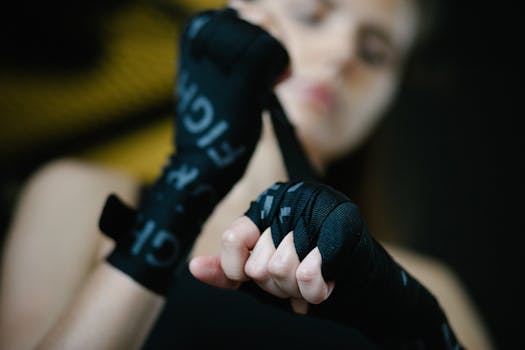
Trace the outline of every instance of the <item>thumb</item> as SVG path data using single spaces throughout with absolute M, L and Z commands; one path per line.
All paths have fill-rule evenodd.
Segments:
M 227 278 L 221 266 L 220 256 L 198 256 L 191 259 L 189 266 L 189 270 L 194 277 L 204 283 L 217 287 L 227 289 L 236 289 L 240 287 L 241 282 L 231 280 Z

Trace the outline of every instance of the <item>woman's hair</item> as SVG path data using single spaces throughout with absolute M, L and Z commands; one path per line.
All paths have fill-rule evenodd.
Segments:
M 395 118 L 400 113 L 396 108 L 402 101 L 407 101 L 403 96 L 403 91 L 424 88 L 420 82 L 425 80 L 417 77 L 425 76 L 429 64 L 425 63 L 428 59 L 427 51 L 431 50 L 439 32 L 442 19 L 442 10 L 438 0 L 410 0 L 416 5 L 419 19 L 416 40 L 408 56 L 403 69 L 399 91 L 385 113 L 385 119 Z M 364 143 L 350 154 L 332 163 L 328 168 L 323 181 L 346 194 L 359 205 L 367 194 L 368 189 L 363 187 L 365 177 L 371 176 L 367 172 L 371 167 L 367 165 L 370 160 L 378 158 L 373 155 L 375 145 L 382 143 L 381 139 L 386 134 L 382 130 L 382 122 Z M 391 128 L 396 123 L 385 123 L 387 128 Z
M 410 0 L 413 1 L 417 9 L 419 19 L 416 38 L 412 51 L 412 57 L 420 51 L 424 50 L 429 46 L 431 46 L 436 37 L 436 35 L 440 30 L 440 26 L 442 22 L 443 10 L 443 6 L 439 0 Z

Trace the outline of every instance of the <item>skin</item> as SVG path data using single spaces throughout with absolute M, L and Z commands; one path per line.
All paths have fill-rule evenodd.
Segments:
M 291 76 L 277 87 L 277 92 L 287 111 L 310 158 L 321 172 L 333 159 L 352 151 L 362 143 L 380 120 L 382 113 L 390 102 L 398 86 L 403 63 L 417 35 L 417 14 L 413 1 L 400 0 L 282 1 L 260 0 L 251 2 L 237 1 L 232 2 L 244 18 L 263 26 L 282 41 L 289 51 L 292 65 Z M 195 247 L 189 269 L 195 277 L 208 284 L 222 288 L 235 289 L 250 278 L 266 291 L 280 298 L 289 298 L 293 309 L 300 314 L 308 313 L 308 304 L 318 304 L 327 299 L 336 286 L 333 281 L 324 281 L 321 272 L 322 261 L 318 248 L 314 249 L 300 262 L 296 253 L 291 232 L 278 246 L 274 247 L 269 230 L 262 232 L 246 217 L 231 217 L 231 212 L 244 212 L 249 206 L 248 198 L 253 198 L 276 181 L 286 181 L 286 176 L 276 148 L 273 134 L 266 120 L 262 139 L 245 176 L 211 217 Z M 437 296 L 463 344 L 470 348 L 486 349 L 492 347 L 487 331 L 475 309 L 453 273 L 441 264 L 399 248 L 386 246 L 390 254 Z M 224 228 L 220 243 L 213 235 L 222 224 Z
M 352 151 L 363 141 L 380 119 L 382 113 L 392 99 L 398 85 L 402 65 L 416 37 L 417 31 L 417 13 L 413 3 L 408 0 L 341 0 L 335 1 L 313 0 L 302 1 L 294 0 L 280 1 L 261 0 L 252 2 L 236 1 L 231 3 L 245 19 L 262 26 L 283 42 L 291 57 L 291 76 L 278 86 L 277 93 L 286 109 L 310 158 L 321 172 L 335 158 Z M 325 282 L 320 273 L 321 258 L 318 249 L 313 250 L 301 263 L 298 259 L 293 243 L 293 238 L 290 233 L 276 249 L 273 244 L 269 230 L 261 234 L 246 217 L 234 221 L 225 231 L 222 238 L 221 265 L 227 278 L 237 282 L 253 279 L 265 290 L 277 296 L 292 298 L 295 310 L 302 313 L 306 312 L 308 303 L 320 303 L 329 296 L 334 286 L 332 282 Z M 202 277 L 199 273 L 200 259 L 192 264 L 194 275 L 198 278 Z
M 73 300 L 71 308 L 63 314 L 57 323 L 38 345 L 37 349 L 139 349 L 165 304 L 165 298 L 155 294 L 141 286 L 119 270 L 106 263 L 102 263 L 97 266 L 93 272 L 87 279 L 84 287 Z
M 311 157 L 321 169 L 330 161 L 353 150 L 364 141 L 380 120 L 399 84 L 399 77 L 405 59 L 415 39 L 417 32 L 417 12 L 411 0 L 369 0 L 339 0 L 335 1 L 313 0 L 289 0 L 283 1 L 259 0 L 255 1 L 235 1 L 231 4 L 238 9 L 243 17 L 264 27 L 281 40 L 289 52 L 292 64 L 292 76 L 277 87 L 277 92 L 297 129 L 299 136 Z
M 236 9 L 243 18 L 263 27 L 283 42 L 291 57 L 291 75 L 276 90 L 311 161 L 321 173 L 332 160 L 344 154 L 351 152 L 362 143 L 380 120 L 383 113 L 391 101 L 400 82 L 403 64 L 417 34 L 417 12 L 412 0 L 339 0 L 335 1 L 315 0 L 289 0 L 283 1 L 259 0 L 255 1 L 233 1 L 229 4 Z M 214 247 L 220 247 L 220 237 L 216 232 L 224 231 L 237 216 L 231 214 L 244 212 L 253 198 L 276 181 L 286 181 L 286 175 L 270 124 L 266 119 L 262 137 L 246 173 L 210 218 L 195 246 L 196 254 L 219 253 Z
M 13 223 L 9 229 L 2 261 L 0 304 L 0 349 L 63 348 L 83 348 L 96 333 L 96 348 L 139 348 L 164 304 L 164 299 L 143 288 L 103 261 L 114 244 L 94 227 L 107 193 L 115 192 L 128 203 L 136 206 L 139 182 L 126 176 L 70 160 L 63 160 L 49 165 L 33 176 L 21 197 Z M 265 27 L 286 44 L 292 58 L 292 75 L 277 90 L 310 157 L 321 171 L 331 160 L 354 149 L 363 142 L 377 123 L 396 90 L 403 61 L 416 35 L 416 18 L 410 0 L 340 0 L 328 2 L 313 0 L 261 0 L 248 2 L 232 1 L 245 18 Z M 216 209 L 206 223 L 193 249 L 190 268 L 194 276 L 210 284 L 227 288 L 236 288 L 247 278 L 254 279 L 262 288 L 278 296 L 289 298 L 297 312 L 306 313 L 308 303 L 318 303 L 326 299 L 335 285 L 323 280 L 319 268 L 322 261 L 316 248 L 299 263 L 289 235 L 277 249 L 271 243 L 267 232 L 262 234 L 246 217 L 239 217 L 259 193 L 277 181 L 287 181 L 286 174 L 269 119 L 265 117 L 263 134 L 245 175 Z M 393 256 L 437 296 L 464 344 L 475 349 L 491 348 L 485 330 L 461 286 L 441 264 L 399 250 L 389 249 Z M 371 64 L 361 56 L 367 51 L 366 57 L 376 57 Z M 390 39 L 385 42 L 383 34 L 386 30 Z M 329 4 L 337 7 L 334 13 Z M 112 308 L 110 318 L 106 310 Z

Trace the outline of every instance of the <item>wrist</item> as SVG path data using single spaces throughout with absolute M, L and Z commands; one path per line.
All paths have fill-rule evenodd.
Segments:
M 101 230 L 115 240 L 116 246 L 107 258 L 107 262 L 123 272 L 142 285 L 153 292 L 160 295 L 166 294 L 172 279 L 172 272 L 185 252 L 182 248 L 177 237 L 170 231 L 160 226 L 151 218 L 144 220 L 143 213 L 137 212 L 123 204 L 117 197 L 112 195 L 106 202 L 99 223 Z

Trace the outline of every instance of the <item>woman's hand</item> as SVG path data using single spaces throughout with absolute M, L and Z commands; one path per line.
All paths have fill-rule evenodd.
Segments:
M 412 347 L 416 345 L 438 349 L 452 349 L 461 348 L 443 312 L 434 296 L 399 265 L 369 233 L 357 207 L 349 198 L 328 186 L 316 183 L 277 183 L 265 191 L 252 203 L 245 216 L 238 219 L 223 234 L 221 257 L 197 257 L 190 262 L 190 270 L 195 277 L 211 285 L 227 288 L 239 288 L 244 281 L 253 280 L 262 289 L 278 298 L 291 298 L 292 307 L 295 312 L 335 321 L 358 329 L 385 347 Z M 259 294 L 256 290 L 245 288 L 252 294 L 277 306 L 283 305 L 278 299 Z
M 355 234 L 359 229 L 360 218 L 356 206 L 346 197 L 327 186 L 314 183 L 291 182 L 275 184 L 265 191 L 252 203 L 246 215 L 236 220 L 223 234 L 221 257 L 197 257 L 190 263 L 190 269 L 194 276 L 204 282 L 215 286 L 227 288 L 238 288 L 242 282 L 252 280 L 263 290 L 278 298 L 290 298 L 293 310 L 304 315 L 308 309 L 308 303 L 319 304 L 328 298 L 334 288 L 333 280 L 341 265 L 339 256 L 344 253 L 346 248 L 356 242 Z M 333 226 L 334 222 L 344 225 L 344 230 Z M 352 222 L 347 222 L 349 218 L 354 218 Z
M 152 291 L 164 296 L 170 284 L 173 270 L 200 233 L 202 225 L 218 202 L 224 197 L 243 174 L 259 139 L 262 122 L 262 111 L 275 83 L 288 66 L 289 58 L 285 48 L 266 31 L 239 18 L 233 9 L 199 12 L 188 24 L 181 39 L 176 89 L 175 150 L 159 176 L 143 197 L 138 210 L 130 209 L 115 196 L 109 197 L 100 220 L 100 229 L 116 241 L 116 248 L 108 258 L 109 262 Z
M 260 288 L 273 295 L 280 298 L 290 298 L 293 310 L 298 313 L 307 314 L 308 303 L 319 304 L 328 298 L 334 287 L 334 281 L 325 281 L 321 272 L 321 264 L 322 260 L 318 247 L 312 249 L 304 259 L 300 261 L 293 242 L 293 232 L 288 233 L 276 248 L 272 240 L 270 228 L 261 233 L 256 225 L 246 216 L 242 216 L 233 222 L 225 231 L 222 236 L 222 243 L 221 256 L 205 256 L 195 257 L 190 264 L 190 270 L 195 277 L 206 283 L 217 287 L 233 289 L 238 288 L 242 282 L 253 280 Z

